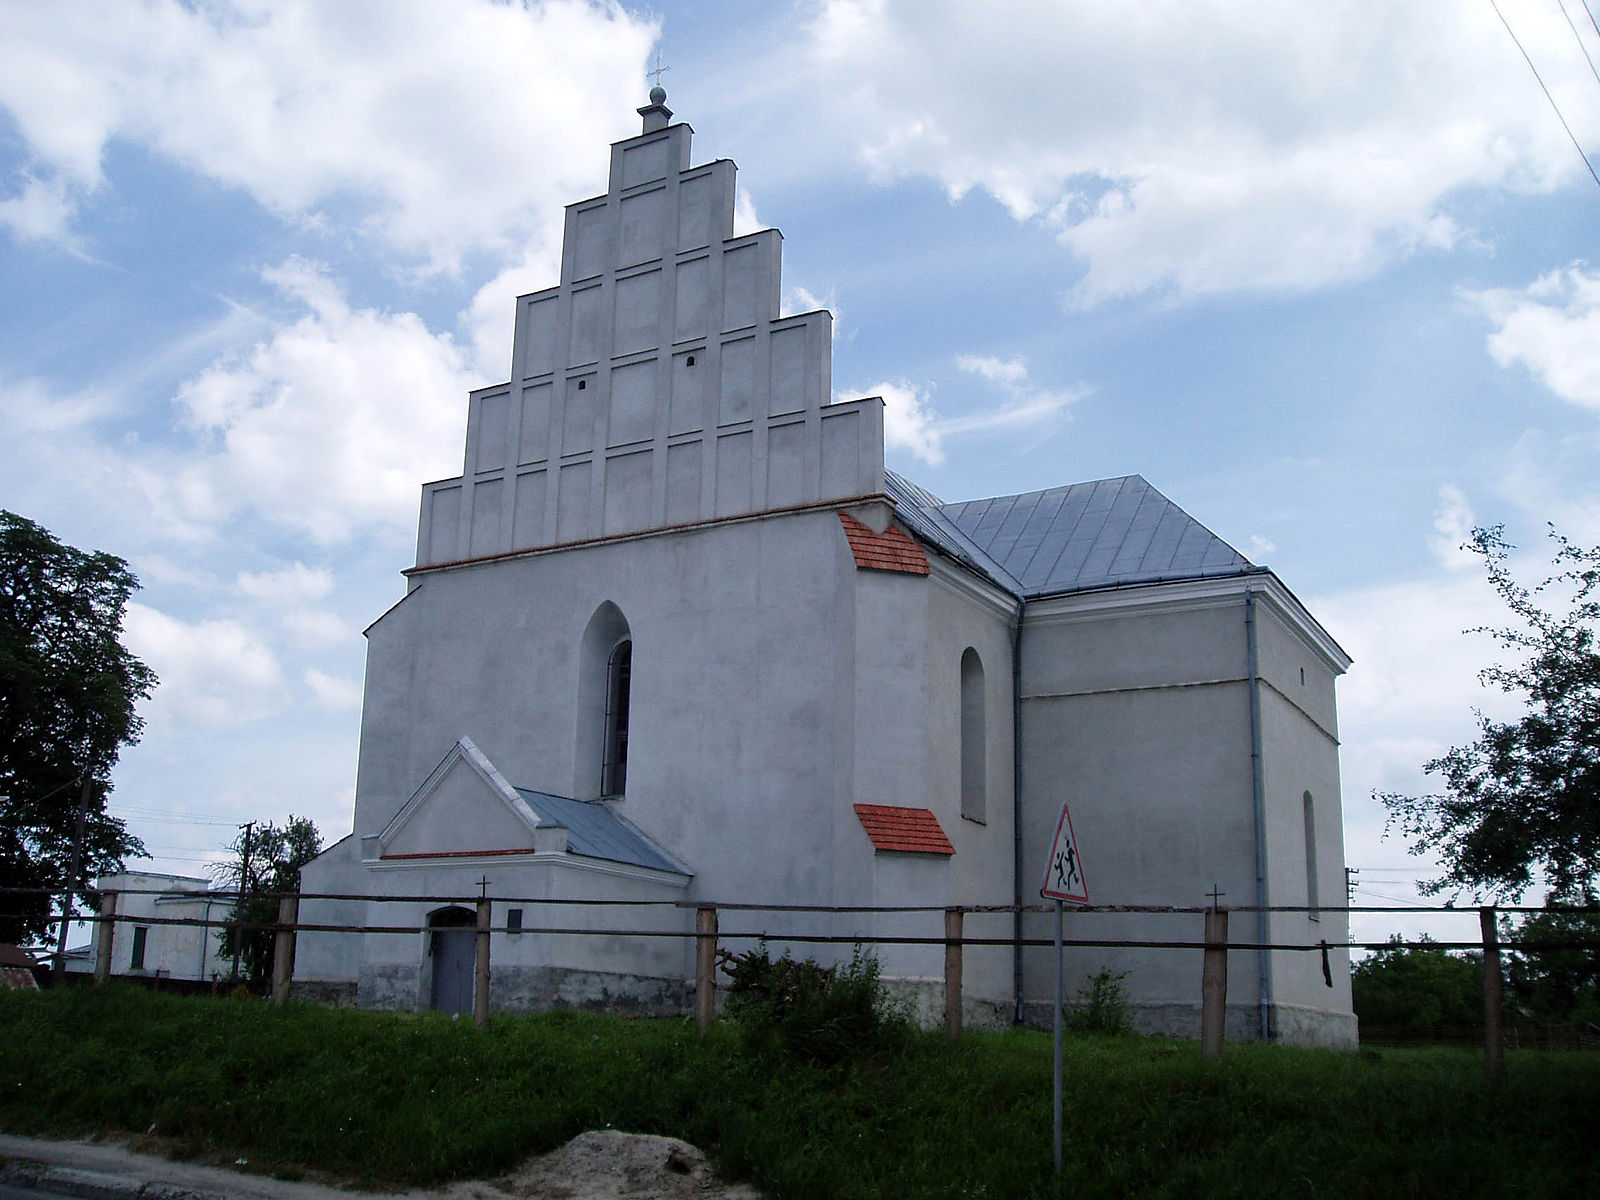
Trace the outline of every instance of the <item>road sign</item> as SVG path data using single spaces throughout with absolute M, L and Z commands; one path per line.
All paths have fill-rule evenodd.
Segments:
M 1076 842 L 1067 805 L 1063 804 L 1057 830 L 1051 846 L 1044 882 L 1040 890 L 1042 897 L 1088 905 L 1089 899 L 1081 859 Z

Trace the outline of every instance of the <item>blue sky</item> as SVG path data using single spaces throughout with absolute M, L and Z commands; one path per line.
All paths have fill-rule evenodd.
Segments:
M 1340 688 L 1348 862 L 1363 869 L 1363 898 L 1406 897 L 1419 866 L 1389 839 L 1372 788 L 1421 789 L 1421 763 L 1473 734 L 1472 708 L 1512 712 L 1474 680 L 1493 648 L 1461 630 L 1499 618 L 1481 574 L 1456 548 L 1472 523 L 1504 523 L 1537 572 L 1544 521 L 1591 545 L 1600 532 L 1600 192 L 1488 0 L 1304 5 L 1157 0 L 1138 6 L 1051 3 L 493 4 L 485 0 L 0 2 L 0 501 L 73 542 L 126 556 L 142 579 L 127 638 L 162 677 L 143 743 L 122 758 L 114 801 L 164 869 L 200 873 L 242 821 L 311 815 L 331 840 L 349 831 L 363 658 L 360 630 L 402 594 L 422 481 L 459 473 L 467 388 L 506 376 L 514 295 L 555 282 L 562 204 L 603 191 L 608 142 L 635 133 L 651 54 L 663 53 L 670 106 L 696 129 L 696 156 L 739 163 L 742 224 L 783 230 L 785 304 L 835 311 L 835 388 L 887 397 L 891 464 L 951 501 L 1137 472 L 1298 592 L 1357 661 Z M 1583 147 L 1600 155 L 1600 40 L 1581 0 L 1503 0 L 1502 7 Z

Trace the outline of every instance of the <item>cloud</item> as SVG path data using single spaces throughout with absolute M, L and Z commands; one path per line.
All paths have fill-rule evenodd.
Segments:
M 1492 358 L 1502 367 L 1523 366 L 1554 394 L 1572 403 L 1600 410 L 1600 273 L 1579 262 L 1562 269 L 1549 272 L 1524 289 L 1492 289 L 1465 294 L 1495 325 L 1487 343 Z
M 361 708 L 362 692 L 359 683 L 331 675 L 314 668 L 306 668 L 303 679 L 312 692 L 311 703 L 318 708 L 331 712 L 353 711 Z
M 340 542 L 364 527 L 409 528 L 415 519 L 418 482 L 459 471 L 460 423 L 471 374 L 451 336 L 432 334 L 415 314 L 350 308 L 337 284 L 319 266 L 295 258 L 264 275 L 307 312 L 239 359 L 222 359 L 182 386 L 175 400 L 182 426 L 196 441 L 199 454 L 187 455 L 167 478 L 149 480 L 162 502 L 188 520 L 213 526 L 244 510 L 300 531 L 323 543 Z
M 1439 489 L 1433 525 L 1436 534 L 1430 544 L 1436 560 L 1440 565 L 1453 570 L 1471 569 L 1481 562 L 1476 555 L 1462 547 L 1470 539 L 1476 520 L 1464 492 L 1453 484 L 1443 484 Z
M 905 380 L 885 381 L 847 393 L 852 396 L 879 395 L 885 402 L 885 444 L 888 449 L 903 449 L 932 467 L 944 462 L 944 438 L 1038 423 L 1046 420 L 1086 393 L 1082 390 L 1052 390 L 1032 385 L 1024 362 L 977 356 L 959 356 L 955 365 L 997 386 L 1003 398 L 1001 404 L 971 408 L 959 416 L 944 416 L 931 407 L 931 392 Z
M 905 381 L 894 382 L 884 381 L 859 390 L 860 395 L 880 395 L 884 402 L 884 423 L 885 445 L 887 449 L 903 449 L 929 465 L 939 465 L 943 460 L 942 434 L 938 427 L 937 417 L 929 407 L 927 392 Z
M 283 5 L 237 0 L 191 5 L 172 0 L 86 0 L 72 5 L 12 5 L 6 12 L 7 69 L 0 76 L 0 105 L 9 111 L 30 158 L 8 201 L 6 224 L 37 236 L 63 237 L 72 199 L 104 186 L 103 162 L 113 141 L 135 144 L 211 180 L 242 189 L 268 210 L 302 223 L 324 220 L 330 210 L 353 206 L 361 228 L 393 251 L 447 269 L 473 249 L 506 250 L 531 236 L 558 237 L 560 208 L 577 192 L 601 183 L 604 167 L 594 148 L 633 132 L 633 117 L 616 98 L 643 93 L 642 68 L 658 27 L 615 4 L 569 0 L 507 5 L 483 0 L 387 0 L 379 7 L 329 0 Z
M 297 605 L 326 598 L 333 592 L 335 584 L 332 574 L 325 569 L 311 568 L 300 562 L 295 562 L 290 566 L 276 571 L 256 572 L 240 572 L 235 585 L 243 595 L 277 606 Z
M 124 631 L 127 647 L 157 673 L 160 683 L 151 701 L 141 707 L 152 733 L 174 734 L 189 726 L 212 728 L 246 723 L 274 712 L 284 701 L 283 673 L 273 652 L 257 634 L 235 620 L 203 620 L 192 624 L 137 602 L 128 604 Z
M 1146 5 L 1064 5 L 1048 0 L 1015 3 L 1001 17 L 985 5 L 925 5 L 906 0 L 827 0 L 809 26 L 810 93 L 830 99 L 860 158 L 881 178 L 932 177 L 955 199 L 981 189 L 1021 220 L 1042 222 L 1087 266 L 1072 298 L 1081 305 L 1152 290 L 1194 294 L 1236 289 L 1308 289 L 1364 276 L 1419 248 L 1454 246 L 1470 236 L 1451 212 L 1454 194 L 1472 186 L 1543 192 L 1577 180 L 1582 167 L 1490 8 L 1455 4 L 1266 6 L 1222 0 L 1160 0 Z M 1600 110 L 1588 102 L 1592 80 L 1559 14 L 1527 7 L 1513 14 L 1517 32 L 1575 114 L 1588 114 L 1577 133 L 1587 144 L 1600 134 Z

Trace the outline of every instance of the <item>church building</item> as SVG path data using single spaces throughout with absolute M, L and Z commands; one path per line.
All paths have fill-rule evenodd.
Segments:
M 734 234 L 735 164 L 691 161 L 691 135 L 654 89 L 638 135 L 612 146 L 608 192 L 567 207 L 560 284 L 517 299 L 511 380 L 470 394 L 462 475 L 423 485 L 416 558 L 404 598 L 370 626 L 353 832 L 304 869 L 304 892 L 409 900 L 306 900 L 300 921 L 361 926 L 367 934 L 302 933 L 296 959 L 296 991 L 376 1007 L 468 1008 L 472 997 L 470 896 L 496 897 L 491 998 L 497 1007 L 595 1006 L 634 1012 L 685 1012 L 692 987 L 694 940 L 605 931 L 692 932 L 695 903 L 830 907 L 997 906 L 966 917 L 967 937 L 1049 940 L 1054 916 L 1009 909 L 1036 903 L 1063 805 L 1068 804 L 1091 901 L 1101 905 L 1198 906 L 1217 888 L 1227 904 L 1301 906 L 1313 910 L 1234 914 L 1232 940 L 1310 945 L 1345 942 L 1344 887 L 1334 682 L 1350 660 L 1273 572 L 1251 563 L 1137 475 L 951 504 L 884 467 L 883 401 L 832 397 L 830 313 L 780 313 L 780 233 Z M 1230 953 L 1229 1035 L 1354 1045 L 1347 955 L 1253 949 Z M 1199 1030 L 1200 954 L 1192 949 L 1068 947 L 1068 996 L 1102 968 L 1121 973 L 1140 1028 L 1193 1036 Z M 974 1024 L 1048 1023 L 1055 969 L 1050 947 L 968 946 L 964 971 L 965 1019 Z M 794 912 L 724 909 L 722 931 L 771 935 L 773 948 L 847 959 L 851 947 L 785 936 L 942 937 L 940 912 Z M 1199 941 L 1199 915 L 1069 913 L 1068 939 Z M 874 948 L 889 986 L 929 1014 L 939 1002 L 943 947 L 883 943 Z

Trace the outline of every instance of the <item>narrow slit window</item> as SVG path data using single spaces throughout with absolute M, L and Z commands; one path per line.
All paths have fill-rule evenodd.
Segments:
M 986 822 L 987 759 L 984 670 L 977 650 L 969 647 L 962 654 L 960 672 L 960 771 L 961 816 L 980 823 Z
M 1303 798 L 1304 842 L 1306 877 L 1306 891 L 1309 919 L 1320 922 L 1315 810 L 1314 800 L 1310 791 L 1304 791 Z
M 133 931 L 132 954 L 130 965 L 130 969 L 137 971 L 145 969 L 148 936 L 149 928 L 142 926 L 136 926 Z
M 631 639 L 617 644 L 610 657 L 607 674 L 607 705 L 605 722 L 604 755 L 602 778 L 602 795 L 619 796 L 625 793 L 628 755 L 630 693 L 631 689 Z
M 507 910 L 507 932 L 514 935 L 522 933 L 523 923 L 523 908 L 512 908 Z

